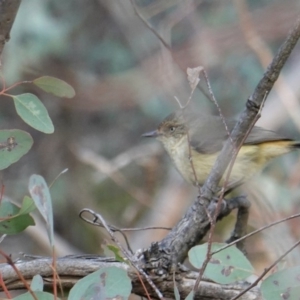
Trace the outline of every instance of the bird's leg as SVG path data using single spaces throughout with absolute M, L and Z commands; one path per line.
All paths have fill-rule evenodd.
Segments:
M 230 237 L 226 242 L 229 243 L 234 241 L 242 237 L 246 234 L 248 221 L 249 213 L 249 209 L 251 205 L 250 201 L 248 200 L 246 196 L 239 196 L 234 198 L 227 200 L 229 203 L 232 202 L 231 205 L 233 205 L 238 208 L 237 218 L 236 220 L 235 227 Z M 241 241 L 237 243 L 237 248 L 246 254 L 245 246 L 244 244 L 244 240 Z

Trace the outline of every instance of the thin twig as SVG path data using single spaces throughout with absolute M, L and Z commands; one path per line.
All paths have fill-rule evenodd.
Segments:
M 127 237 L 124 232 L 140 231 L 149 230 L 171 230 L 171 228 L 167 227 L 161 227 L 159 226 L 134 228 L 119 228 L 113 225 L 107 224 L 106 224 L 110 229 L 113 232 L 119 232 L 123 237 L 125 241 L 127 247 L 129 251 L 133 254 L 133 251 L 131 247 Z M 105 227 L 98 219 L 97 221 L 88 219 L 84 217 L 83 216 L 83 212 L 81 212 L 79 216 L 81 219 L 90 224 L 105 228 Z
M 176 59 L 173 55 L 173 52 L 171 47 L 164 39 L 155 29 L 140 13 L 137 8 L 134 2 L 134 0 L 130 0 L 132 6 L 134 11 L 137 16 L 144 24 L 158 39 L 166 49 L 170 52 L 172 59 L 181 70 L 183 72 L 185 72 L 185 68 L 182 67 L 180 63 Z M 201 86 L 197 85 L 197 87 L 203 94 L 203 95 L 209 99 L 209 95 L 206 92 Z
M 284 222 L 290 220 L 300 217 L 300 213 L 282 219 L 271 223 L 258 229 L 253 231 L 238 239 L 212 252 L 212 256 L 213 255 L 225 249 L 230 247 L 235 244 L 248 238 L 258 233 L 263 231 L 276 225 Z
M 229 178 L 235 161 L 239 151 L 243 144 L 253 127 L 259 117 L 264 102 L 263 102 L 257 114 L 255 119 L 253 120 L 244 137 L 237 149 L 234 150 L 234 154 L 231 159 L 224 181 L 223 187 L 220 195 L 218 201 L 217 205 L 216 210 L 213 217 L 213 222 L 211 222 L 211 227 L 209 233 L 207 252 L 206 258 L 201 269 L 199 271 L 199 276 L 196 281 L 195 284 L 194 291 L 196 291 L 200 282 L 202 278 L 206 267 L 212 255 L 211 251 L 212 239 L 215 228 L 217 217 L 218 216 L 221 209 L 221 205 Z
M 119 241 L 115 236 L 114 233 L 107 224 L 103 217 L 99 214 L 90 209 L 83 209 L 80 213 L 81 216 L 84 212 L 90 213 L 94 218 L 94 222 L 100 221 L 103 225 L 107 232 L 110 236 L 113 242 L 117 243 L 116 244 L 130 263 L 139 273 L 143 275 L 149 284 L 153 289 L 161 300 L 165 299 L 154 283 L 150 278 L 136 263 L 136 258 L 134 257 L 124 249 L 122 245 Z
M 37 297 L 32 290 L 22 274 L 18 269 L 10 257 L 7 255 L 0 249 L 0 254 L 5 258 L 7 262 L 13 269 L 19 278 L 22 282 L 24 286 L 34 299 L 34 300 L 38 300 Z
M 231 299 L 231 300 L 235 300 L 239 298 L 243 295 L 248 291 L 257 285 L 262 278 L 277 264 L 286 256 L 295 248 L 299 245 L 300 245 L 300 240 L 297 242 L 288 250 L 276 260 L 267 268 L 263 271 L 261 275 L 248 287 L 238 294 L 238 295 Z
M 219 105 L 215 97 L 209 81 L 207 72 L 206 72 L 204 68 L 203 68 L 202 72 L 203 72 L 207 87 L 208 87 L 209 95 L 210 96 L 209 99 L 213 102 L 217 109 L 220 117 L 221 117 L 223 123 L 226 131 L 231 141 L 232 141 L 229 129 L 226 123 L 226 121 Z

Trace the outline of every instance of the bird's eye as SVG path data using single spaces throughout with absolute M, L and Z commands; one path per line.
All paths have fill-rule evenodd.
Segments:
M 172 127 L 169 127 L 169 131 L 172 132 L 174 132 L 176 128 L 174 126 L 170 126 Z

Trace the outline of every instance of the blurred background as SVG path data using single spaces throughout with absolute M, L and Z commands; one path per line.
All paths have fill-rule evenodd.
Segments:
M 185 70 L 189 67 L 204 66 L 215 96 L 225 117 L 238 116 L 272 58 L 287 35 L 300 10 L 300 1 L 260 0 L 201 1 L 193 0 L 117 0 L 113 1 L 97 0 L 86 1 L 76 0 L 27 0 L 22 2 L 12 29 L 10 42 L 6 44 L 2 60 L 2 69 L 7 85 L 45 75 L 54 76 L 66 81 L 74 87 L 77 95 L 72 99 L 57 99 L 27 84 L 15 89 L 13 93 L 34 92 L 44 103 L 55 126 L 55 134 L 47 135 L 33 130 L 17 116 L 11 99 L 1 97 L 0 126 L 5 129 L 16 128 L 28 131 L 34 137 L 34 145 L 30 152 L 18 162 L 0 173 L 6 195 L 19 204 L 27 193 L 30 174 L 41 174 L 49 184 L 67 167 L 69 171 L 58 178 L 51 189 L 55 221 L 57 255 L 80 253 L 103 253 L 102 245 L 109 240 L 103 229 L 86 224 L 77 216 L 82 208 L 89 208 L 101 213 L 108 223 L 120 227 L 173 226 L 195 199 L 197 192 L 196 188 L 184 182 L 157 141 L 141 138 L 141 134 L 154 129 L 164 117 L 178 108 L 174 95 L 184 104 L 191 93 Z M 266 169 L 242 190 L 252 202 L 249 231 L 300 211 L 300 165 L 299 152 L 274 160 Z M 268 98 L 259 125 L 276 130 L 289 137 L 300 140 L 300 43 L 288 61 L 277 84 Z M 264 231 L 247 241 L 249 256 L 257 269 L 262 269 L 286 250 L 300 237 L 298 219 Z M 30 228 L 20 235 L 7 237 L 0 246 L 8 253 L 16 254 L 22 252 L 49 256 L 50 251 L 43 223 L 36 213 L 37 226 Z M 133 250 L 144 248 L 167 235 L 165 229 L 127 233 Z M 199 111 L 217 113 L 217 108 L 197 89 L 191 101 Z M 222 242 L 228 237 L 234 224 L 235 213 L 218 224 L 214 240 Z M 172 55 L 142 20 L 147 21 L 172 49 Z M 300 249 L 295 249 L 284 262 L 290 264 L 300 259 Z M 203 89 L 208 90 L 202 77 L 200 84 Z

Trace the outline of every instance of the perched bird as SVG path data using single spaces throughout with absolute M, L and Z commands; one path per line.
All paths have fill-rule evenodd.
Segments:
M 217 116 L 195 113 L 182 113 L 181 110 L 170 115 L 161 122 L 157 130 L 143 134 L 144 137 L 154 137 L 161 141 L 165 149 L 171 158 L 180 174 L 184 177 L 185 180 L 195 185 L 203 185 L 209 174 L 222 148 L 224 143 L 228 138 L 228 133 L 225 128 L 223 120 Z M 252 130 L 239 151 L 230 175 L 228 184 L 233 186 L 242 184 L 250 178 L 254 174 L 262 170 L 271 159 L 290 152 L 295 149 L 300 147 L 300 142 L 284 137 L 273 131 L 254 126 Z M 224 120 L 230 133 L 236 122 L 232 120 Z M 224 183 L 224 175 L 220 183 L 221 187 Z M 192 161 L 196 175 L 195 177 L 191 163 Z

